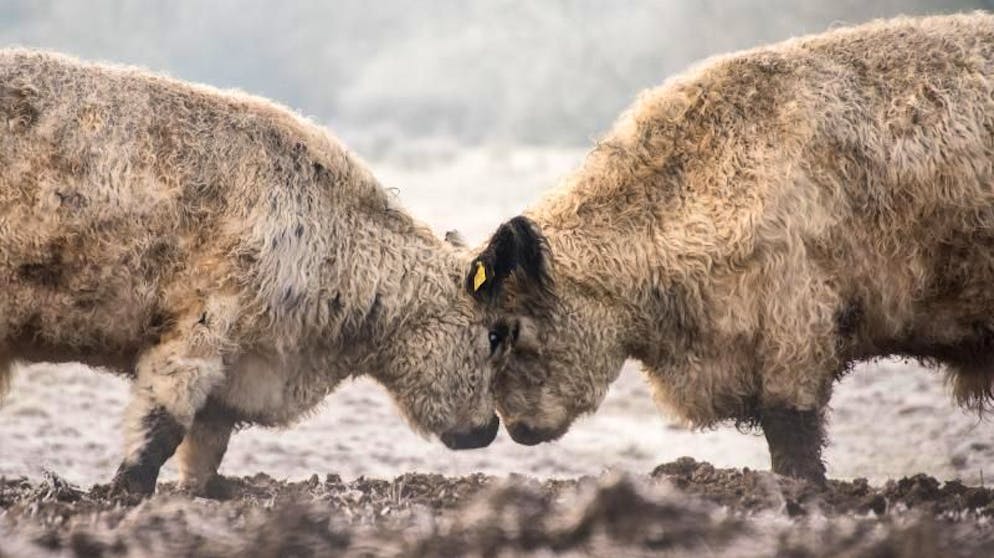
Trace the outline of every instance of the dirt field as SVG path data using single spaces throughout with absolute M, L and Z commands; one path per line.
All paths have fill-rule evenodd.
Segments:
M 832 481 L 825 491 L 767 473 L 735 469 L 720 469 L 688 458 L 659 466 L 650 476 L 605 475 L 599 478 L 539 482 L 518 476 L 500 480 L 480 474 L 456 478 L 430 474 L 407 474 L 390 481 L 361 478 L 345 483 L 337 474 L 298 482 L 277 481 L 264 474 L 228 480 L 221 501 L 190 498 L 165 485 L 153 499 L 139 503 L 108 499 L 106 484 L 82 492 L 54 476 L 38 483 L 5 479 L 0 486 L 0 556 L 309 556 L 339 554 L 348 556 L 563 555 L 690 556 L 990 556 L 994 551 L 994 532 L 989 524 L 994 511 L 994 491 L 920 475 L 873 488 L 861 480 L 850 482 Z

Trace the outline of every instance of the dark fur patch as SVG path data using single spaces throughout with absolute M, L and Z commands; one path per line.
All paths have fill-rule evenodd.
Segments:
M 456 230 L 450 230 L 445 233 L 444 238 L 445 242 L 455 247 L 460 248 L 465 248 L 467 245 L 464 239 L 460 233 Z
M 994 408 L 994 329 L 988 324 L 981 322 L 974 322 L 970 328 L 971 334 L 964 337 L 955 343 L 929 343 L 920 339 L 901 353 L 921 360 L 926 364 L 943 363 L 950 365 L 948 378 L 953 388 L 953 394 L 960 405 L 966 408 L 973 409 L 982 415 Z
M 341 301 L 341 293 L 336 291 L 335 298 L 329 299 L 328 304 L 329 315 L 335 317 L 340 315 L 344 307 L 343 303 Z
M 228 422 L 232 424 L 239 423 L 240 414 L 235 411 L 213 396 L 208 396 L 207 402 L 195 415 L 194 422 L 199 422 L 203 421 L 212 422 Z
M 22 264 L 18 269 L 18 275 L 22 280 L 50 288 L 58 287 L 62 283 L 63 277 L 63 271 L 60 259 L 55 256 L 47 261 Z
M 970 334 L 964 336 L 954 343 L 939 343 L 929 339 L 913 336 L 892 348 L 887 346 L 886 353 L 913 358 L 926 362 L 932 361 L 974 368 L 983 368 L 994 363 L 994 329 L 983 323 L 977 322 L 970 325 Z
M 157 308 L 152 311 L 144 325 L 144 328 L 149 338 L 149 342 L 153 343 L 157 343 L 165 333 L 174 327 L 176 323 L 175 316 L 161 309 Z
M 148 280 L 153 280 L 176 269 L 184 256 L 177 246 L 177 239 L 167 236 L 153 242 L 149 248 L 143 253 L 139 263 L 139 273 Z
M 113 481 L 114 487 L 132 493 L 149 495 L 154 492 L 158 474 L 163 464 L 172 456 L 184 437 L 185 429 L 163 407 L 156 407 L 143 417 L 142 424 L 145 430 L 145 441 L 133 461 L 122 463 Z
M 471 264 L 470 269 L 465 279 L 465 289 L 480 302 L 492 302 L 498 299 L 504 283 L 513 272 L 520 271 L 523 275 L 521 284 L 526 292 L 552 297 L 552 280 L 548 267 L 548 242 L 535 223 L 523 216 L 517 216 L 500 226 L 484 250 Z M 486 271 L 486 279 L 479 289 L 474 289 L 474 281 L 478 263 L 482 263 Z
M 782 475 L 805 479 L 818 484 L 825 484 L 825 467 L 821 458 L 822 449 L 825 445 L 824 419 L 821 411 L 780 408 L 765 408 L 760 411 L 759 420 L 769 446 L 773 471 Z
M 382 293 L 377 292 L 364 318 L 364 322 L 367 327 L 376 323 L 379 319 L 382 312 Z
M 182 440 L 184 433 L 184 429 L 164 407 L 155 407 L 143 419 L 142 423 L 146 430 L 146 440 L 147 444 L 142 456 L 154 463 L 162 464 L 173 454 L 176 448 Z
M 838 352 L 845 362 L 852 356 L 853 349 L 858 342 L 858 334 L 865 319 L 865 313 L 863 304 L 861 300 L 855 299 L 847 302 L 837 310 L 834 317 L 836 334 L 835 345 Z M 845 365 L 836 377 L 840 377 L 848 371 L 849 365 Z
M 58 197 L 61 207 L 62 207 L 75 212 L 83 208 L 87 205 L 87 200 L 83 195 L 77 192 L 60 192 L 58 191 L 54 193 Z
M 835 319 L 837 335 L 842 339 L 848 339 L 853 336 L 861 325 L 864 318 L 864 310 L 861 301 L 857 300 L 852 300 L 847 303 L 836 312 Z

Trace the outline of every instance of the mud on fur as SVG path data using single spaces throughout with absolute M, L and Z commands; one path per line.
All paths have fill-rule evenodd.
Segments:
M 437 435 L 454 448 L 489 444 L 498 429 L 490 388 L 493 368 L 488 341 L 487 314 L 462 290 L 462 274 L 469 257 L 402 211 L 358 159 L 325 131 L 278 105 L 248 95 L 182 83 L 137 69 L 84 63 L 61 55 L 23 50 L 0 50 L 0 322 L 0 389 L 8 384 L 12 361 L 82 361 L 133 376 L 134 396 L 128 410 L 127 455 L 115 481 L 118 488 L 146 494 L 154 490 L 158 469 L 178 449 L 181 484 L 199 493 L 215 475 L 233 429 L 243 424 L 286 425 L 314 408 L 344 377 L 369 373 L 391 392 L 414 429 Z
M 596 409 L 627 357 L 640 360 L 660 405 L 691 425 L 703 427 L 730 420 L 764 428 L 775 471 L 823 482 L 824 414 L 834 383 L 855 361 L 896 354 L 944 365 L 957 401 L 981 413 L 990 406 L 994 389 L 994 45 L 994 15 L 976 14 L 880 21 L 712 59 L 642 95 L 554 194 L 501 227 L 468 269 L 505 270 L 472 293 L 483 304 L 502 310 L 508 331 L 497 381 L 498 409 L 512 437 L 530 445 L 562 436 L 576 417 Z

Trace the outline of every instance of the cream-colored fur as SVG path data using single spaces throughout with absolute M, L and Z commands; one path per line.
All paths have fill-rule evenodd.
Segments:
M 546 238 L 555 304 L 536 304 L 520 273 L 508 280 L 503 311 L 524 317 L 533 332 L 524 349 L 513 348 L 498 379 L 498 408 L 509 427 L 522 422 L 552 437 L 565 431 L 575 416 L 595 410 L 626 357 L 639 359 L 661 405 L 692 425 L 707 426 L 726 419 L 753 421 L 762 408 L 820 410 L 828 403 L 833 382 L 854 361 L 886 355 L 905 355 L 947 365 L 957 399 L 978 410 L 990 403 L 994 365 L 994 16 L 977 14 L 879 21 L 712 59 L 642 95 L 558 191 L 525 213 Z
M 324 130 L 281 107 L 256 97 L 178 82 L 137 69 L 84 63 L 61 55 L 23 50 L 0 50 L 0 356 L 0 389 L 7 385 L 10 360 L 79 361 L 108 366 L 136 377 L 130 447 L 145 441 L 141 417 L 153 406 L 163 407 L 186 429 L 207 403 L 224 409 L 240 422 L 284 426 L 311 409 L 345 377 L 369 373 L 388 388 L 416 429 L 437 434 L 485 425 L 494 416 L 490 386 L 492 371 L 484 314 L 460 288 L 466 257 L 403 212 L 360 162 Z M 202 438 L 228 439 L 219 432 Z

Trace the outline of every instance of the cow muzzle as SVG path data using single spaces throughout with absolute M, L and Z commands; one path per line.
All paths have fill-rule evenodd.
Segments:
M 519 422 L 514 424 L 509 424 L 507 429 L 511 437 L 515 442 L 523 445 L 532 446 L 544 442 L 552 441 L 560 437 L 565 433 L 565 429 L 554 430 L 550 429 L 535 428 L 523 422 Z
M 451 430 L 438 435 L 442 442 L 449 448 L 454 450 L 477 449 L 490 445 L 496 437 L 500 424 L 496 413 L 487 424 L 481 427 L 475 427 L 467 431 L 461 430 Z

